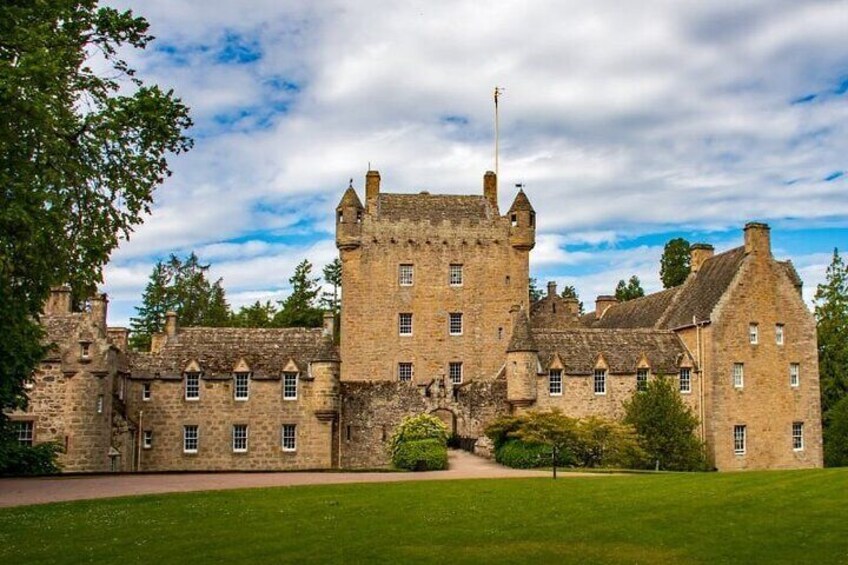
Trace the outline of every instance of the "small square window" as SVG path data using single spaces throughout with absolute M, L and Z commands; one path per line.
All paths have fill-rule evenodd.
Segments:
M 733 367 L 733 387 L 741 389 L 744 385 L 744 363 L 735 363 Z
M 450 286 L 462 286 L 463 282 L 463 264 L 451 264 L 449 268 L 449 282 Z
M 462 384 L 463 380 L 463 366 L 462 362 L 449 362 L 449 376 L 450 380 L 453 385 L 457 385 Z
M 400 286 L 413 286 L 413 265 L 409 264 L 401 264 L 399 267 L 399 282 Z
M 606 369 L 595 369 L 594 374 L 594 393 L 597 395 L 606 395 Z
M 142 383 L 142 401 L 149 401 L 152 396 L 152 392 L 151 383 Z
M 450 335 L 462 335 L 463 331 L 463 313 L 449 313 L 449 331 Z
M 17 421 L 13 422 L 14 428 L 15 429 L 18 443 L 22 445 L 29 446 L 33 446 L 34 430 L 34 422 L 30 420 L 23 421 Z
M 800 364 L 796 363 L 790 363 L 790 386 L 794 388 L 799 387 L 800 383 Z
M 750 344 L 754 345 L 758 344 L 758 324 L 752 322 L 749 326 L 749 340 Z
M 413 333 L 413 317 L 412 313 L 399 313 L 399 335 L 406 336 L 411 336 Z
M 143 435 L 143 449 L 151 449 L 153 440 L 153 430 L 144 430 Z
M 562 369 L 550 369 L 549 372 L 549 394 L 552 396 L 562 396 Z
M 283 375 L 283 396 L 284 400 L 296 400 L 298 391 L 298 374 L 293 372 L 285 372 Z
M 282 427 L 282 450 L 290 452 L 296 451 L 296 425 L 290 424 L 284 424 Z M 350 440 L 349 426 L 348 429 L 348 435 L 347 439 Z
M 248 451 L 248 425 L 239 424 L 237 425 L 233 425 L 232 432 L 232 450 L 236 453 L 243 453 Z
M 784 324 L 776 324 L 775 329 L 775 341 L 777 345 L 784 345 Z
M 249 396 L 249 373 L 240 372 L 234 374 L 234 396 L 235 400 L 242 401 L 248 400 Z
M 183 449 L 184 453 L 197 453 L 199 444 L 199 431 L 197 425 L 186 425 L 184 428 L 184 445 Z
M 691 393 L 691 368 L 681 368 L 679 374 L 679 388 L 681 393 Z
M 647 390 L 648 372 L 648 368 L 638 368 L 636 376 L 636 390 L 639 392 L 643 392 Z
M 735 425 L 733 434 L 734 444 L 734 453 L 737 455 L 744 455 L 746 452 L 746 425 Z
M 794 451 L 802 451 L 804 448 L 804 424 L 801 422 L 794 422 L 792 425 L 792 442 Z
M 413 363 L 409 362 L 399 362 L 398 365 L 398 377 L 399 381 L 404 382 L 408 382 L 412 381 L 414 375 L 413 370 Z
M 198 400 L 200 395 L 200 383 L 199 385 L 200 374 L 195 372 L 185 374 L 185 400 Z

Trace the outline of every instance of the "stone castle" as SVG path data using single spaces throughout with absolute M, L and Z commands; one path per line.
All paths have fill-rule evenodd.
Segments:
M 743 246 L 716 255 L 709 244 L 692 245 L 691 273 L 682 285 L 624 303 L 606 295 L 598 297 L 594 311 L 581 316 L 577 301 L 559 297 L 552 282 L 545 298 L 529 304 L 529 254 L 535 244 L 536 213 L 525 193 L 519 190 L 505 216 L 499 212 L 497 179 L 491 171 L 484 176 L 482 195 L 395 194 L 382 192 L 379 172 L 367 172 L 364 204 L 351 185 L 336 208 L 336 241 L 343 267 L 341 317 L 326 315 L 323 329 L 181 328 L 175 314 L 168 314 L 164 333 L 155 335 L 149 352 L 129 351 L 127 329 L 107 327 L 107 297 L 94 296 L 86 312 L 72 312 L 70 290 L 57 287 L 45 306 L 43 320 L 52 348 L 29 383 L 29 410 L 11 413 L 22 443 L 57 441 L 65 448 L 60 460 L 67 472 L 214 470 L 279 470 L 381 467 L 388 464 L 387 440 L 403 416 L 425 412 L 440 416 L 469 448 L 486 453 L 485 426 L 500 415 L 531 409 L 559 408 L 570 416 L 621 417 L 622 403 L 659 374 L 673 378 L 684 401 L 698 417 L 711 463 L 719 470 L 819 467 L 823 464 L 815 321 L 801 298 L 801 282 L 792 264 L 772 258 L 769 227 L 756 222 L 745 225 Z

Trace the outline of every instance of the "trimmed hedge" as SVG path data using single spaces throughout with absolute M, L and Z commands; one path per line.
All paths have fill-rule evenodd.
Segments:
M 61 470 L 57 462 L 57 456 L 62 450 L 61 446 L 51 442 L 38 444 L 33 446 L 20 445 L 16 440 L 0 441 L 0 476 L 32 476 L 56 474 Z
M 444 442 L 437 439 L 423 439 L 405 442 L 397 446 L 392 459 L 394 466 L 398 468 L 414 471 L 443 470 L 448 468 L 447 450 Z
M 524 469 L 551 466 L 551 447 L 540 444 L 529 444 L 519 440 L 508 440 L 500 448 L 496 450 L 496 461 L 508 467 Z

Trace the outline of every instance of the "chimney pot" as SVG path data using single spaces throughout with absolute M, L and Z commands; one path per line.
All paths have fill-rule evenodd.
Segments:
M 714 248 L 712 245 L 703 243 L 695 243 L 690 248 L 690 272 L 696 273 L 700 270 L 704 263 L 714 255 Z
M 610 295 L 601 295 L 596 298 L 596 319 L 600 319 L 608 308 L 618 303 L 617 297 Z

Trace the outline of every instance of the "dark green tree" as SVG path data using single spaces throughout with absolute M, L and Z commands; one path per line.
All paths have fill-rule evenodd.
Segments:
M 154 189 L 170 172 L 166 157 L 189 149 L 192 141 L 183 134 L 191 124 L 187 108 L 171 93 L 143 83 L 120 55 L 146 47 L 152 39 L 146 21 L 130 12 L 99 6 L 96 0 L 33 2 L 14 0 L 0 4 L 0 179 L 3 197 L 0 207 L 0 347 L 0 436 L 6 437 L 6 410 L 26 405 L 25 383 L 43 354 L 39 313 L 52 285 L 68 283 L 76 290 L 94 288 L 102 279 L 102 267 L 122 237 L 127 237 L 149 211 Z
M 543 291 L 537 287 L 537 279 L 532 277 L 529 280 L 528 284 L 529 300 L 531 305 L 543 297 Z
M 823 417 L 827 415 L 828 410 L 843 398 L 848 390 L 848 268 L 839 254 L 838 249 L 834 249 L 832 261 L 826 272 L 825 282 L 817 287 L 814 299 L 817 324 L 819 367 Z
M 634 395 L 624 403 L 625 415 L 623 422 L 632 425 L 639 437 L 639 443 L 647 455 L 648 461 L 660 469 L 685 471 L 706 469 L 705 452 L 702 443 L 695 434 L 698 427 L 698 419 L 683 402 L 672 380 L 666 377 L 658 377 L 648 382 L 644 392 Z
M 563 289 L 560 294 L 562 298 L 568 298 L 578 300 L 578 310 L 580 315 L 584 315 L 584 306 L 582 301 L 580 301 L 575 286 L 571 285 L 566 285 Z
M 255 303 L 249 306 L 243 306 L 233 317 L 233 325 L 237 327 L 245 327 L 264 328 L 273 327 L 273 321 L 277 311 L 273 304 L 269 301 L 263 304 L 258 299 Z
M 163 330 L 165 322 L 165 315 L 172 307 L 171 298 L 169 290 L 169 274 L 164 264 L 160 260 L 154 267 L 142 296 L 142 304 L 136 308 L 137 317 L 130 319 L 131 328 L 130 345 L 137 350 L 144 351 L 150 350 L 151 336 Z
M 690 244 L 685 238 L 675 238 L 668 241 L 665 245 L 661 259 L 660 276 L 664 288 L 671 288 L 683 284 L 690 271 Z
M 829 467 L 839 467 L 848 466 L 848 396 L 844 396 L 831 407 L 826 414 L 823 434 L 824 444 L 824 464 Z
M 322 325 L 323 311 L 315 306 L 316 299 L 320 291 L 318 284 L 319 278 L 312 278 L 312 264 L 305 259 L 296 267 L 294 275 L 289 279 L 292 290 L 290 295 L 280 303 L 281 308 L 274 317 L 274 325 L 278 327 L 318 327 Z
M 323 270 L 323 274 L 325 282 L 333 287 L 332 293 L 328 292 L 323 293 L 321 300 L 321 304 L 325 309 L 338 314 L 340 307 L 339 291 L 342 284 L 342 265 L 340 259 L 337 257 L 330 263 L 325 266 Z
M 641 286 L 641 283 L 637 275 L 632 275 L 628 282 L 620 279 L 615 291 L 615 296 L 619 302 L 623 302 L 644 296 L 645 294 Z

